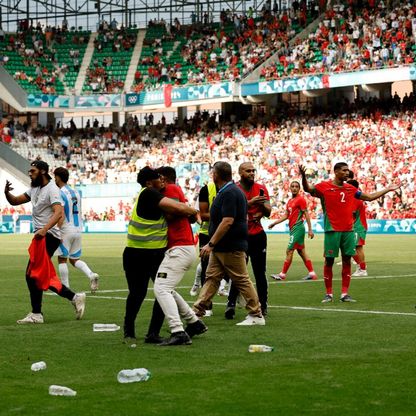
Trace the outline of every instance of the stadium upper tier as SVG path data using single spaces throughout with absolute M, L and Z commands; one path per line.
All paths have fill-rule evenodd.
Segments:
M 312 20 L 303 9 L 296 12 L 284 12 L 278 16 L 266 10 L 260 17 L 255 18 L 250 14 L 239 16 L 224 12 L 219 23 L 199 24 L 181 26 L 178 20 L 172 25 L 161 22 L 149 24 L 138 61 L 133 90 L 138 91 L 146 87 L 152 89 L 156 86 L 164 83 L 177 84 L 216 82 L 221 80 L 232 81 L 239 80 L 246 75 L 280 48 L 284 46 Z M 0 39 L 0 57 L 7 70 L 28 93 L 42 94 L 72 95 L 78 77 L 82 80 L 85 75 L 81 93 L 103 93 L 122 92 L 137 38 L 137 29 L 116 28 L 104 22 L 91 43 L 88 62 L 82 62 L 90 37 L 90 33 L 51 27 L 30 27 L 28 31 L 5 35 L 4 39 Z M 83 63 L 86 73 L 80 70 Z
M 326 11 L 322 22 L 320 22 L 318 28 L 305 39 L 300 39 L 289 48 L 281 50 L 274 59 L 274 63 L 264 66 L 261 71 L 261 79 L 270 80 L 290 76 L 319 73 L 329 73 L 384 68 L 415 62 L 416 6 L 400 2 L 399 6 L 390 10 L 381 6 L 367 7 L 360 9 L 355 9 L 340 5 Z
M 224 13 L 220 23 L 210 23 L 181 26 L 178 20 L 174 26 L 162 24 L 153 24 L 148 28 L 135 78 L 134 90 L 139 91 L 147 87 L 151 88 L 163 84 L 168 84 L 180 85 L 189 83 L 194 84 L 223 81 L 237 81 L 250 72 L 284 45 L 304 28 L 311 18 L 307 16 L 305 9 L 290 17 L 289 13 L 285 12 L 279 15 L 275 15 L 266 10 L 260 18 L 254 18 L 250 14 L 241 16 Z
M 48 161 L 52 167 L 65 165 L 71 170 L 71 182 L 78 184 L 135 182 L 138 169 L 146 165 L 157 167 L 164 165 L 176 167 L 186 163 L 207 163 L 211 165 L 217 160 L 227 160 L 232 164 L 235 174 L 241 161 L 251 160 L 256 167 L 258 180 L 266 184 L 273 198 L 273 206 L 277 213 L 283 213 L 286 201 L 289 195 L 288 187 L 291 180 L 299 178 L 298 165 L 302 163 L 306 166 L 312 182 L 331 177 L 333 162 L 343 160 L 349 163 L 364 191 L 371 192 L 378 190 L 399 179 L 403 181 L 401 194 L 393 194 L 369 205 L 370 218 L 416 218 L 415 190 L 416 176 L 416 98 L 412 95 L 400 103 L 399 97 L 383 102 L 358 102 L 352 105 L 339 106 L 346 113 L 341 117 L 326 115 L 303 117 L 289 116 L 287 112 L 285 118 L 268 121 L 253 118 L 243 122 L 218 121 L 217 114 L 201 113 L 186 121 L 183 127 L 162 124 L 139 126 L 137 120 L 130 118 L 121 130 L 110 130 L 95 128 L 70 132 L 58 130 L 53 136 L 44 131 L 17 131 L 11 147 L 30 160 L 39 157 Z M 313 197 L 310 201 L 314 219 L 320 215 L 320 206 Z M 196 185 L 190 189 L 188 177 L 188 201 L 195 200 Z
M 119 93 L 123 91 L 125 81 L 133 51 L 137 37 L 137 29 L 113 28 L 107 25 L 98 32 L 94 42 L 94 51 L 91 62 L 87 71 L 85 82 L 82 91 L 84 93 Z
M 32 94 L 55 94 L 60 95 L 71 94 L 76 80 L 89 38 L 90 33 L 83 31 L 64 31 L 48 26 L 44 31 L 40 26 L 27 31 L 13 34 L 6 34 L 4 39 L 0 39 L 0 54 L 5 67 L 23 89 Z

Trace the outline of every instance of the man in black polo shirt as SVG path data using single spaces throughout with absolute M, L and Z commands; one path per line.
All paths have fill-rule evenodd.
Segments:
M 203 316 L 205 312 L 211 305 L 211 300 L 217 292 L 221 280 L 224 275 L 229 276 L 233 283 L 247 302 L 246 307 L 249 313 L 244 321 L 237 324 L 245 326 L 254 325 L 265 325 L 265 321 L 262 315 L 260 303 L 256 292 L 248 274 L 246 259 L 246 252 L 248 248 L 247 201 L 245 196 L 232 180 L 232 168 L 227 162 L 216 162 L 213 167 L 213 180 L 219 190 L 210 210 L 209 241 L 200 251 L 201 257 L 210 257 L 206 274 L 206 279 L 198 299 L 194 305 L 194 310 L 198 316 Z

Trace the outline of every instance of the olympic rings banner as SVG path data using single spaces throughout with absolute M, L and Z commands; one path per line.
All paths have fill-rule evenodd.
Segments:
M 221 83 L 213 84 L 194 85 L 177 88 L 173 87 L 170 93 L 171 102 L 176 102 L 212 99 L 217 99 L 232 96 L 233 92 L 232 83 L 228 82 Z M 142 105 L 166 104 L 166 95 L 163 88 L 152 91 L 143 91 L 139 93 L 134 93 L 126 94 L 125 105 L 126 107 L 130 107 Z

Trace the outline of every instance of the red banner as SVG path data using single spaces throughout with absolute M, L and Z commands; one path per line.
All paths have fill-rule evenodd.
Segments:
M 163 89 L 164 93 L 164 103 L 166 108 L 171 107 L 172 103 L 172 88 L 173 88 L 171 84 L 165 84 Z

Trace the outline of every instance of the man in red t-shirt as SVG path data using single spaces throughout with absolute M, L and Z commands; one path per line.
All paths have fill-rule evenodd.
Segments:
M 316 280 L 317 276 L 313 268 L 312 262 L 306 252 L 304 243 L 305 235 L 305 230 L 304 219 L 305 217 L 308 227 L 308 237 L 313 239 L 314 235 L 312 228 L 311 223 L 307 208 L 307 203 L 305 198 L 299 194 L 300 190 L 300 184 L 297 180 L 290 183 L 290 190 L 292 193 L 292 197 L 287 203 L 285 215 L 270 224 L 268 228 L 271 229 L 276 225 L 288 219 L 289 219 L 289 226 L 290 234 L 289 243 L 286 252 L 286 258 L 282 270 L 279 274 L 274 274 L 270 276 L 275 280 L 286 280 L 286 274 L 293 260 L 294 251 L 296 250 L 302 259 L 308 271 L 308 275 L 303 280 Z
M 246 196 L 248 207 L 248 247 L 247 258 L 250 258 L 254 275 L 256 282 L 256 287 L 262 311 L 263 316 L 267 316 L 268 284 L 266 274 L 266 263 L 267 241 L 266 234 L 261 223 L 261 217 L 270 215 L 271 209 L 268 190 L 265 186 L 254 181 L 256 170 L 251 162 L 245 162 L 240 165 L 239 170 L 240 180 L 237 184 Z M 233 284 L 231 285 L 225 316 L 228 319 L 233 319 L 235 312 L 235 308 L 238 292 Z
M 309 183 L 306 177 L 306 170 L 304 166 L 300 165 L 299 170 L 302 177 L 302 183 L 304 190 L 312 195 L 321 199 L 324 216 L 324 229 L 325 233 L 324 242 L 324 255 L 325 259 L 324 272 L 324 280 L 326 288 L 326 294 L 321 303 L 333 302 L 333 291 L 332 286 L 334 257 L 338 257 L 340 249 L 342 257 L 342 283 L 341 296 L 340 300 L 343 302 L 356 302 L 348 293 L 351 277 L 351 257 L 356 254 L 355 249 L 356 241 L 353 229 L 354 223 L 353 213 L 355 208 L 355 199 L 360 199 L 366 201 L 372 201 L 384 195 L 389 192 L 394 191 L 400 188 L 401 184 L 396 185 L 392 185 L 380 191 L 369 194 L 363 193 L 351 185 L 345 182 L 349 179 L 349 169 L 347 163 L 343 162 L 337 162 L 334 167 L 334 172 L 335 176 L 333 180 L 320 182 L 314 186 Z
M 159 345 L 165 346 L 178 345 L 188 345 L 192 343 L 191 337 L 204 333 L 208 329 L 182 297 L 182 296 L 174 290 L 196 259 L 196 253 L 193 234 L 190 222 L 191 218 L 183 216 L 166 216 L 168 223 L 168 246 L 157 273 L 154 285 L 154 293 L 165 315 L 172 335 Z M 186 199 L 181 188 L 175 184 L 176 180 L 176 174 L 175 169 L 168 167 L 161 167 L 158 171 L 165 183 L 163 195 L 178 202 L 187 203 Z M 188 323 L 185 331 L 181 319 L 182 318 Z

